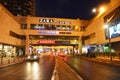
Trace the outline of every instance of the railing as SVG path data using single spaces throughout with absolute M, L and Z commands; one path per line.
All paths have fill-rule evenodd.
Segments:
M 8 57 L 1 57 L 0 60 L 0 67 L 3 66 L 11 65 L 14 64 L 25 61 L 27 59 L 24 57 L 12 57 L 14 58 Z

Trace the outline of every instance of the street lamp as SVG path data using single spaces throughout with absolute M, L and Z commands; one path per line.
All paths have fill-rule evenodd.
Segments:
M 94 13 L 96 13 L 97 9 L 96 11 L 96 8 L 93 8 L 92 11 Z
M 105 7 L 100 7 L 100 9 L 99 10 L 101 14 L 105 12 Z
M 103 26 L 108 30 L 108 35 L 109 45 L 109 50 L 110 48 L 109 52 L 110 56 L 110 61 L 112 61 L 112 57 L 111 48 L 111 41 L 110 34 L 109 25 L 107 24 Z
M 93 8 L 92 10 L 92 14 L 93 12 L 96 16 L 96 18 L 100 17 L 106 10 L 107 9 L 103 6 L 99 7 L 101 8 Z

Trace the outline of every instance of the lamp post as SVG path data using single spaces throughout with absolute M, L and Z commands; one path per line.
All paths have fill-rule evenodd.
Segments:
M 111 42 L 110 33 L 109 26 L 107 24 L 104 26 L 108 31 L 108 37 L 109 45 L 109 49 L 110 61 L 112 61 L 112 57 L 111 48 Z

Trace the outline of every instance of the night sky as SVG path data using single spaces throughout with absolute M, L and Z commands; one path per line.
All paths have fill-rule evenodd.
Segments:
M 111 0 L 37 0 L 36 3 L 36 16 L 41 17 L 49 17 L 64 18 L 70 18 L 74 19 L 75 18 L 79 18 L 83 20 L 87 20 L 92 18 L 95 14 L 92 13 L 92 9 L 95 7 L 97 7 L 102 4 L 105 3 L 109 2 Z

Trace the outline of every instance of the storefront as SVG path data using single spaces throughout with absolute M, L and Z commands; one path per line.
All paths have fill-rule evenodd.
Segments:
M 0 57 L 12 57 L 25 55 L 24 50 L 23 48 L 16 47 L 11 45 L 3 44 L 1 42 L 0 47 Z

